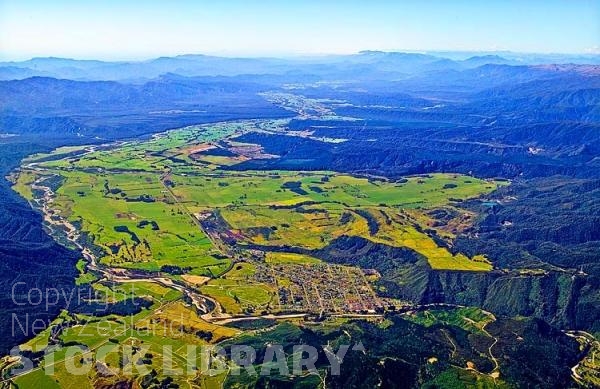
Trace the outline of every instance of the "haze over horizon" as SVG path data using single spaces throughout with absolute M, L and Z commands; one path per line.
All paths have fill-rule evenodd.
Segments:
M 236 0 L 218 3 L 179 1 L 175 4 L 156 1 L 145 2 L 143 7 L 132 2 L 125 4 L 113 0 L 76 2 L 72 0 L 60 0 L 49 3 L 38 0 L 0 0 L 0 60 L 23 60 L 35 57 L 59 57 L 112 60 L 137 60 L 193 53 L 226 56 L 288 56 L 355 53 L 364 50 L 401 51 L 506 51 L 530 53 L 600 53 L 600 2 L 591 0 L 563 1 L 532 1 L 525 4 L 514 1 L 492 1 L 475 5 L 467 1 L 419 3 L 412 1 L 397 2 L 381 0 L 364 4 L 354 0 L 343 3 L 311 0 L 291 3 L 269 0 L 256 4 Z

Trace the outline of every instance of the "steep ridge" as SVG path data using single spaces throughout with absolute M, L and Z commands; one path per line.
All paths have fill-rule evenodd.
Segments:
M 0 353 L 5 354 L 15 345 L 33 336 L 52 320 L 66 304 L 75 286 L 77 253 L 61 246 L 45 233 L 42 226 L 42 217 L 11 189 L 4 177 L 25 155 L 35 152 L 46 151 L 51 147 L 27 143 L 10 143 L 0 144 L 1 177 L 0 183 L 0 289 L 4 291 L 0 298 L 0 333 L 4 336 L 0 337 Z M 49 304 L 45 304 L 48 297 Z

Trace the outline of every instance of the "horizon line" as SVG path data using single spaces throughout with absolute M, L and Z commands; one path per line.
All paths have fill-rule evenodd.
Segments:
M 326 57 L 338 57 L 359 55 L 369 53 L 381 53 L 392 54 L 397 53 L 433 55 L 442 54 L 483 54 L 502 54 L 552 56 L 584 56 L 589 57 L 600 56 L 600 50 L 595 48 L 588 51 L 578 52 L 551 52 L 517 51 L 500 49 L 496 50 L 467 50 L 445 49 L 429 49 L 425 50 L 407 49 L 393 49 L 389 50 L 371 49 L 365 49 L 357 51 L 344 53 L 324 52 L 274 52 L 269 54 L 265 53 L 219 52 L 186 52 L 175 54 L 156 54 L 147 56 L 143 55 L 128 58 L 106 55 L 93 56 L 49 55 L 35 55 L 24 57 L 20 57 L 12 56 L 4 57 L 0 54 L 0 62 L 25 62 L 37 59 L 56 59 L 80 61 L 123 62 L 143 62 L 155 60 L 161 58 L 173 58 L 189 56 L 200 56 L 222 58 L 273 59 L 296 59 Z

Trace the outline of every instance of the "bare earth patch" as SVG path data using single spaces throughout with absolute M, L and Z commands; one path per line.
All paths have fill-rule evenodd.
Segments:
M 186 282 L 193 285 L 198 286 L 202 285 L 208 282 L 211 278 L 209 277 L 193 275 L 182 275 L 181 278 Z

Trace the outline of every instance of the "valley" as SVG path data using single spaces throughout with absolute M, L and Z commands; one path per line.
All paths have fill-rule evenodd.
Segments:
M 452 204 L 493 190 L 503 183 L 450 174 L 411 177 L 393 182 L 380 178 L 356 177 L 328 172 L 258 171 L 235 171 L 231 169 L 241 156 L 232 153 L 242 146 L 223 148 L 241 134 L 272 123 L 236 122 L 171 131 L 146 142 L 122 144 L 100 151 L 85 149 L 64 158 L 62 154 L 33 156 L 26 160 L 14 187 L 33 201 L 40 201 L 48 222 L 60 221 L 71 230 L 76 224 L 80 232 L 67 231 L 67 236 L 81 248 L 87 247 L 95 262 L 108 267 L 170 274 L 176 277 L 191 275 L 218 279 L 238 262 L 248 262 L 245 283 L 265 284 L 257 293 L 270 295 L 277 285 L 291 282 L 285 277 L 268 275 L 294 265 L 320 274 L 318 252 L 342 236 L 366 237 L 373 242 L 407 248 L 427 258 L 431 267 L 437 269 L 489 271 L 492 265 L 482 256 L 467 257 L 461 254 L 453 254 L 435 241 L 454 236 L 466 220 L 458 221 L 455 229 L 431 228 L 435 220 L 427 213 L 435 209 L 452 210 Z M 255 262 L 271 269 L 254 278 Z M 44 181 L 48 186 L 40 199 L 33 198 L 35 190 L 39 193 Z M 252 148 L 260 149 L 260 145 L 247 145 Z M 472 216 L 462 214 L 459 219 Z M 281 289 L 279 294 L 290 294 Z
M 254 131 L 283 133 L 285 122 L 252 120 L 189 127 L 155 135 L 149 140 L 64 149 L 28 157 L 13 178 L 16 190 L 44 214 L 46 224 L 57 241 L 82 251 L 77 286 L 91 291 L 93 297 L 62 313 L 47 330 L 21 347 L 35 354 L 52 345 L 79 344 L 86 349 L 83 357 L 104 346 L 141 342 L 150 346 L 152 356 L 160 352 L 152 345 L 173 344 L 213 344 L 241 333 L 233 324 L 250 325 L 257 319 L 273 322 L 305 320 L 309 317 L 346 321 L 353 317 L 382 320 L 384 312 L 414 309 L 410 302 L 380 295 L 380 271 L 348 264 L 327 263 L 327 252 L 337 241 L 354 237 L 405 252 L 407 258 L 425 258 L 432 269 L 488 273 L 493 265 L 482 255 L 468 256 L 448 250 L 450 239 L 467 227 L 476 214 L 458 211 L 461 201 L 488 193 L 507 183 L 455 174 L 436 174 L 412 176 L 396 180 L 323 171 L 236 171 L 236 165 L 250 159 L 279 158 L 263 153 L 261 145 L 238 142 L 237 137 Z M 457 215 L 450 223 L 436 223 L 436 211 Z M 104 368 L 94 367 L 98 379 L 109 379 L 101 372 L 117 362 L 109 360 Z M 55 378 L 69 361 L 67 356 L 55 363 Z M 34 378 L 36 369 L 15 379 L 17 384 Z M 106 329 L 103 334 L 94 333 L 100 318 Z M 147 365 L 157 370 L 163 360 L 153 359 Z M 140 337 L 139 331 L 150 332 Z
M 292 62 L 275 65 L 263 59 L 249 61 L 274 73 L 259 75 L 208 76 L 191 74 L 211 57 L 162 58 L 171 71 L 153 79 L 97 81 L 99 68 L 82 68 L 78 81 L 40 77 L 0 82 L 0 100 L 4 108 L 0 132 L 15 135 L 0 138 L 1 157 L 10 186 L 2 184 L 1 254 L 5 260 L 2 286 L 13 293 L 3 306 L 21 315 L 3 315 L 2 327 L 30 329 L 39 317 L 45 326 L 6 340 L 5 350 L 19 343 L 0 363 L 1 387 L 151 388 L 292 387 L 405 387 L 436 388 L 593 387 L 598 384 L 597 340 L 600 328 L 598 289 L 599 196 L 597 149 L 596 66 L 474 65 L 494 58 L 453 61 L 422 54 L 369 52 L 329 59 L 316 66 Z M 297 344 L 317 348 L 316 371 L 290 375 L 298 357 Z M 337 376 L 323 345 L 339 350 L 352 344 Z M 237 345 L 253 346 L 257 357 L 245 366 L 235 356 Z M 46 293 L 46 309 L 25 304 L 37 288 Z M 281 346 L 287 358 L 280 364 L 260 359 L 273 352 L 272 344 Z M 243 366 L 271 373 L 265 376 L 239 371 Z M 223 66 L 234 72 L 236 59 L 222 59 Z M 190 74 L 177 74 L 184 61 Z

